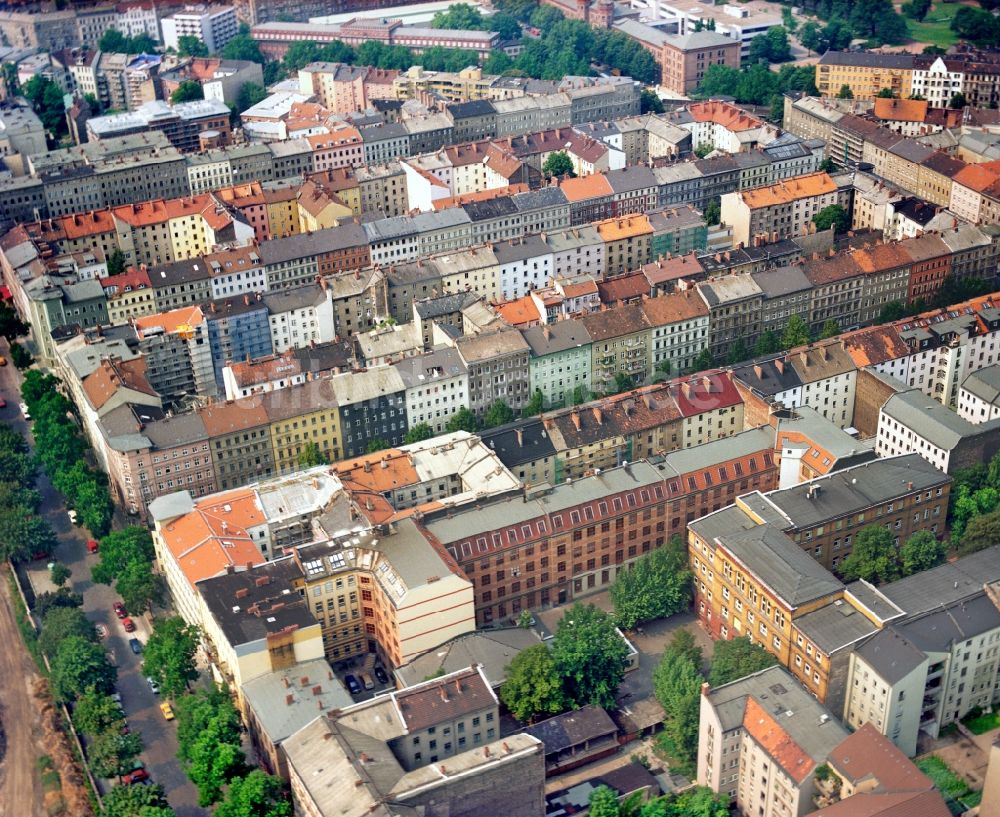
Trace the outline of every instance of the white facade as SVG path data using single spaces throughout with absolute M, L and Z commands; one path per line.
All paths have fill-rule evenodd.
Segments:
M 204 43 L 210 54 L 216 54 L 238 33 L 237 15 L 234 7 L 226 6 L 200 6 L 164 18 L 161 22 L 164 46 L 178 50 L 180 37 L 189 36 L 194 37 Z
M 583 225 L 541 236 L 552 250 L 552 259 L 551 266 L 554 279 L 572 278 L 581 275 L 589 275 L 598 280 L 602 277 L 605 266 L 605 244 L 596 229 L 591 225 Z
M 889 416 L 883 409 L 879 416 L 875 450 L 879 457 L 887 457 L 911 453 L 916 453 L 945 473 L 948 472 L 951 450 L 939 447 L 915 431 Z
M 954 95 L 962 92 L 964 80 L 964 73 L 956 71 L 950 71 L 944 61 L 939 56 L 928 69 L 915 68 L 912 73 L 911 86 L 911 94 L 921 96 L 927 100 L 931 108 L 946 108 Z
M 222 300 L 235 295 L 259 293 L 268 291 L 266 268 L 262 265 L 255 265 L 244 269 L 234 270 L 212 275 L 210 281 L 213 300 Z
M 959 397 L 957 409 L 959 416 L 973 424 L 980 424 L 1000 417 L 1000 405 L 995 401 L 987 401 L 961 387 L 959 391 Z
M 460 409 L 469 406 L 468 377 L 466 372 L 454 375 L 449 375 L 433 368 L 425 374 L 423 381 L 409 385 L 405 391 L 405 400 L 407 420 L 409 429 L 421 423 L 427 424 L 438 435 L 445 433 L 447 423 Z
M 117 16 L 115 24 L 115 28 L 127 37 L 132 38 L 145 34 L 158 42 L 161 41 L 161 36 L 158 17 L 154 2 L 136 2 L 117 5 Z
M 553 257 L 551 253 L 546 253 L 541 255 L 515 260 L 500 264 L 500 285 L 501 295 L 504 300 L 515 300 L 524 296 L 533 290 L 546 285 L 552 279 L 553 263 Z
M 671 365 L 671 373 L 675 375 L 690 368 L 699 354 L 708 347 L 709 315 L 705 314 L 666 325 L 654 327 L 651 332 L 651 360 L 654 378 L 660 362 L 669 361 Z
M 279 354 L 291 348 L 304 348 L 313 343 L 326 343 L 334 340 L 333 306 L 329 291 L 325 290 L 327 296 L 319 305 L 311 304 L 268 315 L 274 353 Z

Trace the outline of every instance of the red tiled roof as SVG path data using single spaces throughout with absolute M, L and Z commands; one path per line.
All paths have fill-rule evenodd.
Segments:
M 796 783 L 802 783 L 815 767 L 816 763 L 763 707 L 752 697 L 747 697 L 743 723 L 747 732 Z

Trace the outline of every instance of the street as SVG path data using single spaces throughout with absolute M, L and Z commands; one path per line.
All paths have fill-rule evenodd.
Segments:
M 197 791 L 184 774 L 177 757 L 176 722 L 165 722 L 159 708 L 159 697 L 152 694 L 141 671 L 142 656 L 133 655 L 128 644 L 128 637 L 112 609 L 112 603 L 118 599 L 111 587 L 90 582 L 90 568 L 98 557 L 86 552 L 87 531 L 72 526 L 61 497 L 41 471 L 36 486 L 42 497 L 42 512 L 56 535 L 55 560 L 70 568 L 73 573 L 68 583 L 74 591 L 84 594 L 83 610 L 92 622 L 107 626 L 108 636 L 102 643 L 114 653 L 118 671 L 118 687 L 130 729 L 142 735 L 145 748 L 141 756 L 153 782 L 163 786 L 169 802 L 179 817 L 202 817 L 209 812 L 198 806 Z M 0 368 L 0 394 L 7 400 L 7 408 L 0 410 L 0 418 L 25 435 L 33 445 L 26 423 L 18 410 L 20 377 L 13 364 Z M 148 636 L 148 626 L 142 617 L 133 617 L 140 631 L 134 634 L 144 641 Z M 2 355 L 7 352 L 4 341 Z

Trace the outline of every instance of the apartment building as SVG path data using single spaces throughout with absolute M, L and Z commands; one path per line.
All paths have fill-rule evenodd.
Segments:
M 217 54 L 222 50 L 228 41 L 237 35 L 238 31 L 236 9 L 232 6 L 208 6 L 203 5 L 190 7 L 163 18 L 160 22 L 165 47 L 179 50 L 180 37 L 186 36 L 195 38 L 204 44 L 210 54 Z
M 723 194 L 721 201 L 723 222 L 733 227 L 733 246 L 748 246 L 766 236 L 767 242 L 790 238 L 809 230 L 813 217 L 824 208 L 838 203 L 838 185 L 825 173 L 821 172 L 783 181 L 771 186 Z
M 211 352 L 204 315 L 200 307 L 192 306 L 135 317 L 131 322 L 138 340 L 138 348 L 147 362 L 147 376 L 150 383 L 167 404 L 175 405 L 197 396 L 215 396 L 217 391 Z
M 1000 417 L 1000 366 L 992 365 L 969 374 L 961 384 L 956 408 L 959 416 L 972 424 L 980 424 Z
M 309 446 L 314 446 L 328 462 L 338 462 L 344 455 L 339 409 L 331 380 L 324 378 L 304 381 L 265 391 L 261 396 L 260 401 L 269 423 L 270 442 L 273 453 L 275 473 L 280 474 L 292 473 L 301 470 L 300 460 Z
M 722 360 L 726 358 L 732 346 L 737 342 L 746 343 L 759 336 L 762 316 L 763 291 L 750 274 L 739 274 L 697 283 L 696 288 L 699 295 L 704 301 L 709 311 L 709 327 L 710 349 L 713 359 Z
M 148 101 L 131 111 L 88 118 L 87 123 L 87 133 L 90 140 L 102 140 L 162 130 L 172 145 L 182 152 L 195 151 L 204 147 L 216 147 L 229 144 L 231 139 L 230 114 L 229 107 L 214 98 L 178 103 L 172 106 L 161 100 Z
M 483 415 L 494 401 L 501 400 L 517 412 L 530 400 L 529 383 L 529 355 L 530 347 L 518 330 L 501 328 L 471 336 L 467 335 L 458 339 L 454 345 L 468 370 L 469 384 L 469 408 L 479 416 Z
M 650 333 L 646 315 L 641 304 L 625 304 L 612 309 L 608 309 L 584 315 L 579 319 L 591 339 L 591 370 L 592 386 L 595 390 L 604 392 L 617 390 L 619 383 L 628 383 L 633 386 L 642 385 L 648 378 L 651 370 Z
M 530 396 L 541 391 L 545 407 L 567 405 L 576 402 L 575 397 L 589 394 L 591 390 L 591 337 L 580 321 L 556 321 L 550 324 L 529 328 L 522 331 L 523 338 L 530 347 L 529 368 L 529 385 Z
M 942 728 L 964 717 L 973 707 L 986 708 L 996 705 L 1000 697 L 1000 611 L 995 600 L 1000 551 L 994 547 L 883 586 L 878 589 L 882 602 L 901 612 L 890 625 L 852 654 L 843 718 L 854 729 L 867 722 L 908 755 L 916 754 L 919 734 L 936 737 Z
M 782 667 L 773 667 L 713 689 L 704 684 L 700 701 L 697 783 L 727 796 L 741 812 L 765 815 L 803 815 L 813 811 L 813 796 L 819 792 L 821 776 L 817 773 L 832 752 L 848 738 L 848 733 L 823 705 L 813 698 Z
M 368 109 L 375 100 L 394 98 L 393 81 L 399 72 L 364 66 L 351 66 L 338 63 L 317 62 L 308 64 L 298 71 L 299 90 L 305 96 L 314 96 L 324 108 L 334 113 L 347 114 Z
M 709 312 L 707 305 L 696 293 L 689 289 L 681 292 L 676 292 L 642 301 L 642 309 L 651 328 L 650 349 L 651 376 L 656 377 L 658 373 L 668 374 L 689 370 L 702 351 L 708 348 Z
M 891 91 L 897 98 L 906 99 L 914 93 L 912 85 L 913 73 L 917 58 L 908 54 L 886 54 L 870 52 L 829 51 L 820 58 L 816 66 L 816 85 L 822 97 L 837 97 L 842 87 L 847 85 L 855 99 L 873 99 L 878 96 L 880 91 Z
M 424 354 L 404 358 L 393 366 L 404 383 L 407 424 L 409 428 L 424 424 L 428 425 L 436 435 L 443 434 L 450 419 L 461 409 L 469 405 L 468 371 L 457 350 L 449 348 L 439 348 Z
M 637 269 L 651 260 L 651 245 L 653 229 L 646 215 L 636 215 L 623 218 L 613 218 L 597 222 L 593 225 L 604 244 L 605 267 L 603 271 L 605 277 L 620 275 Z
M 563 604 L 609 586 L 623 566 L 682 532 L 687 522 L 732 500 L 744 485 L 765 489 L 776 484 L 777 472 L 772 455 L 773 433 L 759 428 L 688 451 L 676 451 L 650 461 L 638 461 L 553 487 L 540 485 L 521 496 L 502 498 L 446 513 L 426 512 L 422 522 L 431 537 L 451 554 L 475 588 L 476 621 L 480 625 L 516 616 L 519 611 L 554 603 Z

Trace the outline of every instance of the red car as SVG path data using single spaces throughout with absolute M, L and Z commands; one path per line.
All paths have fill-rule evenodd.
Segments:
M 125 631 L 129 633 L 134 632 L 136 628 L 135 624 L 130 617 L 126 617 L 122 619 L 122 624 Z
M 0 408 L 6 408 L 7 404 L 5 399 L 1 397 L 0 398 Z
M 86 546 L 89 553 L 94 553 L 98 552 L 99 544 L 97 540 L 91 539 L 86 542 Z
M 122 781 L 124 785 L 129 785 L 145 781 L 149 779 L 149 774 L 143 767 L 132 771 L 122 776 Z
M 113 602 L 113 609 L 116 615 L 120 619 L 125 619 L 127 616 L 127 612 L 125 607 L 122 602 Z

